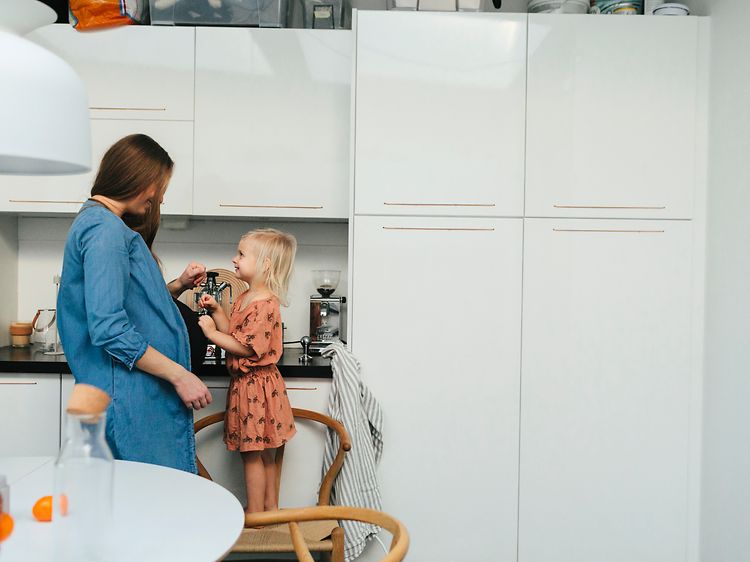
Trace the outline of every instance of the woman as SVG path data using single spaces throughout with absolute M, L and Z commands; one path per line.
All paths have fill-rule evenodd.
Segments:
M 172 173 L 173 162 L 165 150 L 147 135 L 131 135 L 115 143 L 104 155 L 88 201 L 83 206 L 70 229 L 66 242 L 58 305 L 59 332 L 75 381 L 93 384 L 112 395 L 107 421 L 107 439 L 116 458 L 147 462 L 196 473 L 192 409 L 201 409 L 211 402 L 211 396 L 205 384 L 190 371 L 190 356 L 187 330 L 165 284 L 160 270 L 142 236 L 127 226 L 123 219 L 137 222 L 138 218 L 157 211 Z M 177 282 L 184 286 L 202 278 L 202 271 L 191 271 L 190 266 Z

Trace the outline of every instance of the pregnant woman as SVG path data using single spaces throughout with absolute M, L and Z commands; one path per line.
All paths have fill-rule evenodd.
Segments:
M 172 173 L 173 161 L 162 147 L 147 135 L 131 135 L 115 143 L 104 155 L 88 201 L 83 206 L 70 228 L 66 243 L 58 304 L 60 337 L 75 381 L 94 385 L 109 393 L 112 399 L 107 415 L 107 440 L 116 458 L 151 463 L 197 473 L 192 410 L 202 408 L 211 402 L 211 396 L 205 384 L 191 372 L 189 340 L 185 322 L 174 303 L 157 264 L 141 234 L 129 227 L 157 214 Z M 189 267 L 177 283 L 190 286 L 201 278 L 204 270 Z

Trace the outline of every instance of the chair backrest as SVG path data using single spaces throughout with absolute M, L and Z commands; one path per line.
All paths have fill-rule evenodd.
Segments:
M 390 532 L 393 538 L 388 552 L 381 562 L 402 562 L 407 553 L 409 544 L 408 532 L 402 523 L 386 513 L 369 509 L 344 506 L 320 506 L 315 507 L 246 514 L 245 527 L 253 527 L 288 523 L 295 552 L 300 562 L 314 562 L 297 523 L 301 522 L 325 520 L 353 520 L 373 524 L 385 529 Z
M 306 419 L 320 423 L 335 431 L 338 437 L 339 447 L 333 462 L 322 481 L 318 496 L 318 506 L 329 506 L 332 486 L 344 462 L 346 453 L 351 449 L 351 440 L 342 423 L 318 412 L 304 409 L 292 408 L 294 419 Z M 211 425 L 224 421 L 225 412 L 220 412 L 202 418 L 194 423 L 194 430 L 196 434 L 201 430 Z M 278 502 L 285 445 L 277 449 L 276 458 L 276 501 Z M 198 457 L 196 456 L 199 475 L 210 480 L 210 475 Z

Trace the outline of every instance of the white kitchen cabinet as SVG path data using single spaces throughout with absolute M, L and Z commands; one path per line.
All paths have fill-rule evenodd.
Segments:
M 173 174 L 164 201 L 162 213 L 166 215 L 189 215 L 192 211 L 193 155 L 193 122 L 121 120 L 108 120 L 90 120 L 92 139 L 92 171 L 86 174 L 62 176 L 1 176 L 2 195 L 0 199 L 0 211 L 21 212 L 76 213 L 88 197 L 102 157 L 108 148 L 119 139 L 130 134 L 141 133 L 149 135 L 168 151 L 175 163 Z
M 538 15 L 529 15 L 528 62 L 526 184 L 526 216 L 546 217 L 663 218 L 690 218 L 693 213 L 697 155 L 696 151 L 698 22 L 696 18 L 675 18 L 653 17 L 633 18 Z
M 384 509 L 404 522 L 411 536 L 409 560 L 491 562 L 516 560 L 521 310 L 522 219 L 417 218 L 358 216 L 354 220 L 352 298 L 353 310 L 352 350 L 363 366 L 364 380 L 384 409 L 384 452 L 379 471 Z
M 325 432 L 313 422 L 299 421 L 297 425 L 298 433 L 286 446 L 283 467 L 280 501 L 282 507 L 315 505 L 319 487 L 324 448 Z M 244 505 L 246 499 L 242 460 L 238 453 L 227 451 L 223 439 L 223 422 L 201 430 L 196 437 L 197 455 L 214 480 L 236 495 Z M 286 379 L 289 398 L 293 407 L 311 409 L 326 414 L 330 380 L 308 379 Z M 205 379 L 213 397 L 212 405 L 195 413 L 195 420 L 225 409 L 229 377 L 210 377 Z
M 44 27 L 30 34 L 29 38 L 60 56 L 72 66 L 83 80 L 88 94 L 91 116 L 95 118 L 122 119 L 193 120 L 194 52 L 194 29 L 139 26 L 127 26 L 99 32 L 78 32 L 69 25 L 59 24 Z
M 689 458 L 690 434 L 692 233 L 691 221 L 628 221 L 529 219 L 525 223 L 519 535 L 519 562 L 602 562 L 682 562 L 686 561 L 688 508 L 698 506 L 698 498 L 688 497 Z
M 523 215 L 526 51 L 526 14 L 474 14 L 360 11 L 357 15 L 356 76 L 355 210 L 356 214 L 519 216 Z
M 300 217 L 313 218 L 344 218 L 348 217 L 350 93 L 353 33 L 346 31 L 199 28 L 197 32 L 196 71 L 195 213 L 203 215 Z
M 59 449 L 60 427 L 60 374 L 8 374 L 2 373 L 0 377 L 0 456 L 56 456 Z

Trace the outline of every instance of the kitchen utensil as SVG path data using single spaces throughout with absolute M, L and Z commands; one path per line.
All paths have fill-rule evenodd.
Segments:
M 593 13 L 598 13 L 607 15 L 611 14 L 618 15 L 635 15 L 643 13 L 643 0 L 632 0 L 628 1 L 618 0 L 593 0 L 590 12 Z
M 318 295 L 311 295 L 310 300 L 310 336 L 313 348 L 318 349 L 325 347 L 334 342 L 345 339 L 344 333 L 346 324 L 345 316 L 346 308 L 346 297 L 338 296 L 323 297 Z
M 114 458 L 105 438 L 106 409 L 110 401 L 109 395 L 101 390 L 86 384 L 75 384 L 66 409 L 66 422 L 65 439 L 55 463 L 55 476 L 52 524 L 54 528 L 58 559 L 62 561 L 99 560 L 112 560 L 111 545 L 113 498 Z
M 318 292 L 322 297 L 328 297 L 332 295 L 338 286 L 341 272 L 338 270 L 312 270 L 315 285 Z
M 12 347 L 26 347 L 30 345 L 30 337 L 33 331 L 33 327 L 31 323 L 21 322 L 11 322 L 9 330 L 11 338 Z
M 217 273 L 216 282 L 220 284 L 226 282 L 230 288 L 230 299 L 223 298 L 220 304 L 225 313 L 229 316 L 231 312 L 231 308 L 235 297 L 238 297 L 249 289 L 249 285 L 237 277 L 234 272 L 226 269 L 216 268 L 208 271 Z M 185 292 L 179 299 L 197 313 L 199 309 L 195 295 L 201 291 L 203 287 L 199 286 Z
M 56 316 L 56 309 L 52 308 L 50 309 L 38 309 L 32 321 L 33 334 L 32 341 L 39 344 L 42 351 L 47 352 L 55 352 L 57 341 Z
M 653 15 L 655 9 L 663 5 L 665 0 L 644 0 L 644 15 Z
M 527 7 L 528 13 L 564 13 L 587 14 L 590 5 L 589 0 L 529 0 Z
M 303 352 L 302 353 L 298 360 L 303 363 L 308 363 L 312 358 L 310 354 L 309 354 L 311 342 L 311 338 L 308 336 L 303 336 L 300 340 L 302 347 Z
M 682 16 L 686 16 L 690 13 L 689 9 L 686 5 L 678 3 L 665 3 L 660 6 L 656 7 L 653 12 L 654 15 L 663 15 Z

